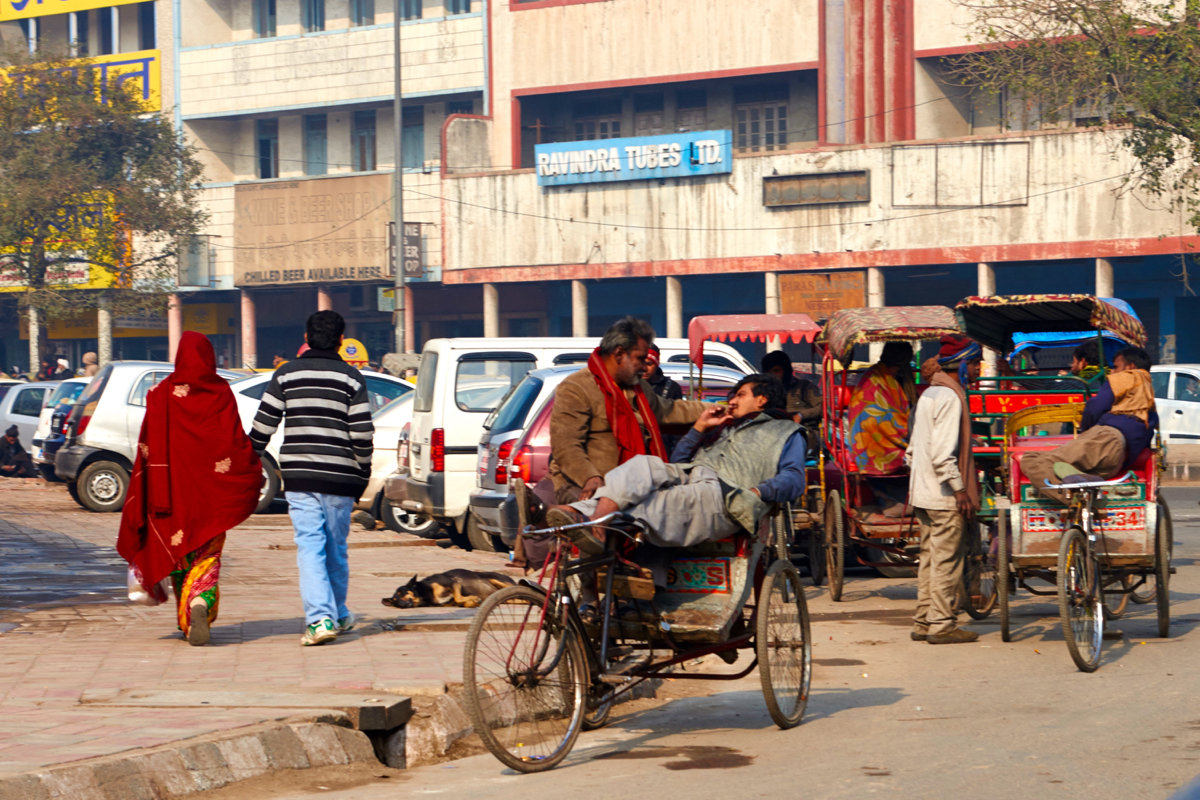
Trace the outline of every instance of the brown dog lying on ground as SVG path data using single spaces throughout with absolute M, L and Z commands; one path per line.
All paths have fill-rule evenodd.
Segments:
M 454 605 L 470 608 L 477 607 L 485 598 L 499 589 L 514 585 L 514 581 L 506 575 L 494 572 L 479 572 L 463 569 L 454 569 L 419 579 L 415 576 L 406 584 L 397 588 L 392 596 L 381 600 L 383 605 L 401 609 L 426 606 L 441 606 Z

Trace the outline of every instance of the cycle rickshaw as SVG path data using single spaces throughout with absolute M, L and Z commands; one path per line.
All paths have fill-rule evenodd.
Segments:
M 839 310 L 831 316 L 817 342 L 825 345 L 822 380 L 823 412 L 822 436 L 830 467 L 840 473 L 843 490 L 830 489 L 824 505 L 825 554 L 830 596 L 835 601 L 841 600 L 847 553 L 862 565 L 873 567 L 889 577 L 911 576 L 919 558 L 920 531 L 915 516 L 888 517 L 878 513 L 868 479 L 876 477 L 907 478 L 907 470 L 898 470 L 888 476 L 867 476 L 857 465 L 849 410 L 859 373 L 852 368 L 855 348 L 869 343 L 906 342 L 914 344 L 961 332 L 952 310 L 941 306 L 913 306 L 909 307 L 875 307 Z
M 1072 502 L 1066 507 L 1040 494 L 1021 470 L 1020 457 L 1028 452 L 1050 450 L 1070 439 L 1070 435 L 1031 435 L 1033 427 L 1066 423 L 1078 429 L 1085 401 L 1095 386 L 1066 378 L 1062 385 L 1048 390 L 1016 375 L 990 378 L 995 388 L 976 393 L 972 400 L 973 417 L 985 424 L 1003 425 L 999 458 L 984 480 L 985 495 L 992 489 L 996 528 L 996 585 L 1003 641 L 1010 641 L 1010 593 L 1017 585 L 1035 595 L 1057 596 L 1062 629 L 1071 657 L 1079 670 L 1090 672 L 1098 668 L 1105 620 L 1153 581 L 1159 635 L 1165 637 L 1169 630 L 1170 513 L 1158 494 L 1159 458 L 1153 446 L 1137 455 L 1128 473 L 1113 480 L 1067 485 Z M 967 336 L 1002 353 L 1012 351 L 1014 335 L 1021 331 L 1066 332 L 1088 329 L 1140 347 L 1146 340 L 1141 321 L 1104 300 L 1088 295 L 1015 295 L 966 298 L 957 305 L 956 314 Z M 1049 590 L 1031 580 L 1052 584 Z
M 594 521 L 535 531 L 556 540 L 540 574 L 489 596 L 480 607 L 469 629 L 464 657 L 464 702 L 476 732 L 501 763 L 522 773 L 552 769 L 569 753 L 580 731 L 605 725 L 615 700 L 649 678 L 734 680 L 745 676 L 757 666 L 769 715 L 781 729 L 799 725 L 806 707 L 811 677 L 811 638 L 808 613 L 799 571 L 773 544 L 771 517 L 765 518 L 756 531 L 684 549 L 660 551 L 668 554 L 666 590 L 656 592 L 652 578 L 627 555 L 645 532 L 645 523 L 618 511 Z M 602 527 L 607 533 L 604 554 L 572 559 L 567 532 L 586 525 Z M 577 608 L 579 578 L 598 575 L 604 599 L 598 622 L 585 622 Z M 742 649 L 753 651 L 751 662 L 735 673 L 684 670 L 676 668 L 710 653 L 733 665 Z M 634 604 L 634 614 L 617 613 L 610 599 Z
M 806 491 L 803 499 L 790 505 L 789 513 L 775 517 L 776 535 L 782 538 L 775 543 L 782 553 L 785 548 L 794 558 L 806 559 L 813 584 L 818 586 L 823 582 L 825 574 L 824 533 L 824 505 L 828 487 L 840 488 L 840 475 L 831 471 L 827 476 L 824 451 L 816 441 L 819 431 L 813 430 L 814 447 L 810 447 L 806 472 Z M 693 394 L 703 387 L 704 362 L 703 343 L 707 341 L 735 341 L 813 343 L 821 331 L 821 326 L 806 313 L 770 315 L 718 315 L 693 317 L 688 328 L 690 358 L 694 368 L 692 376 Z

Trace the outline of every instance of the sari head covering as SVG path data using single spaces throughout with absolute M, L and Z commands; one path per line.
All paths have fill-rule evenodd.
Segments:
M 190 554 L 251 516 L 257 505 L 262 481 L 262 467 L 242 426 L 233 394 L 227 382 L 217 374 L 212 343 L 202 334 L 184 331 L 178 347 L 174 372 L 148 393 L 136 458 L 123 510 L 117 545 L 118 552 L 139 573 L 142 586 L 149 591 Z

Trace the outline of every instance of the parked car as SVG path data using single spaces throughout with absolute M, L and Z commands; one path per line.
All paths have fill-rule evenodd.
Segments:
M 65 423 L 72 407 L 91 380 L 91 377 L 64 379 L 54 391 L 41 410 L 37 427 L 31 441 L 31 458 L 46 480 L 57 480 L 54 463 L 56 454 L 65 441 Z
M 73 406 L 65 424 L 65 442 L 55 456 L 55 471 L 58 477 L 67 482 L 69 494 L 83 507 L 99 512 L 118 512 L 123 505 L 144 415 L 148 391 L 175 369 L 171 363 L 144 361 L 114 361 L 101 368 Z M 221 369 L 217 372 L 228 381 L 242 376 L 238 373 Z
M 1168 444 L 1191 444 L 1200 445 L 1200 364 L 1165 364 L 1151 367 L 1151 375 L 1155 393 L 1157 411 L 1160 419 L 1160 431 L 1163 441 Z
M 59 381 L 48 381 L 27 383 L 13 381 L 0 384 L 0 433 L 6 430 L 13 425 L 17 426 L 19 439 L 23 445 L 30 447 L 38 426 L 39 417 L 44 404 L 52 395 L 59 385 Z
M 530 427 L 540 424 L 545 429 L 546 449 L 544 462 L 530 486 L 545 475 L 548 464 L 549 417 L 555 391 L 562 380 L 580 368 L 574 365 L 532 371 L 515 387 L 484 423 L 484 431 L 478 449 L 477 487 L 470 495 L 469 517 L 474 523 L 467 531 L 472 548 L 484 550 L 501 549 L 514 541 L 517 525 L 514 505 L 509 501 L 509 478 L 513 476 L 513 461 L 520 448 L 520 441 Z M 705 369 L 702 397 L 707 400 L 724 399 L 729 391 L 745 374 L 738 371 L 713 367 Z M 689 398 L 689 365 L 669 362 L 662 365 L 663 373 L 680 383 Z
M 396 498 L 403 508 L 425 514 L 446 525 L 455 543 L 466 548 L 472 540 L 485 541 L 467 509 L 477 469 L 477 449 L 484 421 L 504 397 L 530 370 L 558 365 L 586 363 L 598 340 L 591 338 L 466 338 L 430 340 L 425 346 L 418 375 L 410 442 L 409 472 L 404 484 L 404 498 Z M 728 365 L 745 372 L 753 371 L 749 363 L 727 343 L 709 342 L 705 344 L 705 365 Z M 686 339 L 657 339 L 663 363 L 687 365 L 688 343 Z
M 387 528 L 396 532 L 409 533 L 428 538 L 437 537 L 441 528 L 440 524 L 428 517 L 393 506 L 385 500 L 383 488 L 387 478 L 395 472 L 398 463 L 397 456 L 399 443 L 402 433 L 406 436 L 411 423 L 413 402 L 413 394 L 409 393 L 375 412 L 373 416 L 374 431 L 371 479 L 355 507 L 369 511 L 375 519 L 383 521 Z
M 415 387 L 412 382 L 383 373 L 367 371 L 362 373 L 367 383 L 369 400 L 373 414 L 388 406 L 392 402 L 411 394 Z M 238 406 L 239 416 L 246 430 L 250 430 L 261 399 L 274 371 L 257 373 L 237 380 L 231 384 Z M 282 497 L 282 478 L 279 468 L 279 449 L 282 443 L 284 427 L 282 423 L 267 446 L 262 458 L 265 479 L 256 513 L 261 513 L 269 509 L 274 500 Z M 395 453 L 397 432 L 409 420 L 405 419 L 396 426 L 396 435 L 381 437 L 377 428 L 374 444 L 378 451 L 381 441 L 389 442 L 385 447 L 389 458 Z M 360 507 L 370 510 L 373 506 L 360 500 Z M 388 474 L 395 468 L 392 463 L 387 469 Z

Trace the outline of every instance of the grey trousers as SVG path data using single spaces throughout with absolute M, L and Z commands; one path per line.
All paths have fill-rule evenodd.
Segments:
M 1126 445 L 1124 437 L 1118 429 L 1107 426 L 1096 426 L 1080 434 L 1071 441 L 1050 451 L 1025 453 L 1020 459 L 1021 470 L 1030 480 L 1040 493 L 1065 505 L 1068 499 L 1066 493 L 1061 490 L 1047 488 L 1044 483 L 1048 478 L 1053 484 L 1061 481 L 1053 472 L 1055 462 L 1069 463 L 1084 473 L 1095 474 L 1106 479 L 1115 477 L 1124 462 L 1126 454 Z
M 915 508 L 920 527 L 920 552 L 917 594 L 917 606 L 913 631 L 923 634 L 944 634 L 957 629 L 957 622 L 954 605 L 962 577 L 964 554 L 963 542 L 964 518 L 955 510 L 938 510 Z
M 622 510 L 647 522 L 650 528 L 647 537 L 648 543 L 662 547 L 685 547 L 706 541 L 723 539 L 737 532 L 741 528 L 726 512 L 721 486 L 716 472 L 707 466 L 686 467 L 664 462 L 656 456 L 639 455 L 610 471 L 605 477 L 605 485 L 596 492 L 592 499 L 576 502 L 570 505 L 589 516 L 593 515 L 599 498 L 609 498 Z

